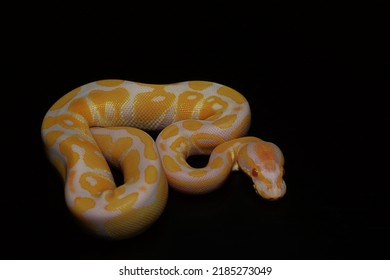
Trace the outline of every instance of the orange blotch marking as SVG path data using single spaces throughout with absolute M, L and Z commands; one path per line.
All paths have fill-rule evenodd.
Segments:
M 160 148 L 162 151 L 166 151 L 166 147 L 165 143 L 160 143 Z
M 184 128 L 191 131 L 195 131 L 201 128 L 204 125 L 201 122 L 193 120 L 186 120 L 185 122 L 184 120 L 182 124 Z
M 208 121 L 214 121 L 220 118 L 223 114 L 223 112 L 218 112 L 211 116 L 206 119 Z
M 144 156 L 148 159 L 152 160 L 156 160 L 158 158 L 158 154 L 155 146 L 154 141 L 150 136 L 143 131 L 138 129 L 129 129 L 129 132 L 133 135 L 138 137 L 145 146 L 144 151 Z
M 42 130 L 47 129 L 57 124 L 59 124 L 59 120 L 58 117 L 56 117 L 46 116 L 43 121 L 42 124 Z
M 93 143 L 77 135 L 74 135 L 62 141 L 59 145 L 60 151 L 67 159 L 67 166 L 72 167 L 81 159 L 79 153 L 81 152 L 85 164 L 90 167 L 105 170 L 109 170 L 106 160 L 102 156 L 99 147 Z
M 209 118 L 209 117 L 214 115 L 216 110 L 212 109 L 212 107 L 207 105 L 203 105 L 201 109 L 201 111 L 199 115 L 199 119 L 201 119 L 201 120 Z
M 61 108 L 71 100 L 81 91 L 81 87 L 79 87 L 69 92 L 62 97 L 56 102 L 54 104 L 50 109 L 50 111 L 56 110 Z
M 94 197 L 99 197 L 101 193 L 107 190 L 115 188 L 114 187 L 113 182 L 107 178 L 97 174 L 90 172 L 85 172 L 87 173 L 83 173 L 80 177 L 79 182 L 82 188 L 86 190 Z
M 106 196 L 104 197 L 107 202 L 109 202 L 120 196 L 124 194 L 126 190 L 126 189 L 123 185 L 121 186 L 116 188 L 111 191 L 112 192 L 107 192 Z
M 224 128 L 228 128 L 232 126 L 237 118 L 237 115 L 227 115 L 213 122 L 213 126 L 214 125 L 218 127 L 223 129 Z
M 88 123 L 92 123 L 93 121 L 93 116 L 91 110 L 87 101 L 85 98 L 78 98 L 74 100 L 69 104 L 68 110 L 73 113 L 82 115 Z
M 101 117 L 109 119 L 113 121 L 119 120 L 121 116 L 121 110 L 126 103 L 129 99 L 129 93 L 125 88 L 119 87 L 120 88 L 115 88 L 111 90 L 95 90 L 91 91 L 88 97 L 91 102 L 95 104 L 95 109 Z M 111 104 L 114 109 L 113 113 L 112 111 L 107 111 L 107 104 Z
M 179 131 L 179 128 L 175 125 L 170 125 L 164 129 L 161 133 L 161 137 L 164 139 L 165 139 L 178 135 Z
M 152 165 L 150 165 L 146 167 L 145 172 L 145 179 L 146 183 L 151 184 L 157 182 L 158 176 L 158 171 L 156 167 Z
M 86 165 L 95 169 L 108 170 L 109 170 L 108 164 L 102 155 L 100 149 L 92 143 L 88 142 L 82 146 L 85 150 L 84 158 L 83 158 Z
M 49 146 L 53 146 L 56 142 L 58 138 L 64 134 L 63 132 L 59 131 L 52 131 L 46 134 L 46 144 Z
M 188 152 L 189 146 L 189 140 L 184 137 L 178 137 L 175 141 L 174 140 L 170 146 L 170 149 L 178 153 L 185 154 L 189 153 Z
M 68 188 L 71 193 L 75 193 L 76 191 L 74 184 L 74 181 L 76 173 L 75 171 L 70 171 L 68 175 L 66 181 L 67 181 L 66 184 Z
M 73 208 L 76 212 L 77 213 L 82 213 L 90 209 L 95 207 L 96 203 L 93 199 L 89 198 L 81 197 L 79 197 L 75 199 L 74 203 Z
M 161 116 L 165 115 L 167 111 L 171 108 L 176 98 L 174 94 L 166 92 L 161 86 L 156 86 L 152 92 L 140 93 L 135 96 L 133 109 L 134 111 L 134 122 L 142 124 L 148 124 L 152 125 L 155 121 L 161 118 Z
M 105 152 L 110 151 L 113 145 L 112 139 L 111 135 L 103 134 L 93 134 L 94 138 L 97 144 L 100 148 L 101 150 Z
M 125 81 L 121 80 L 112 79 L 108 79 L 106 80 L 101 80 L 96 82 L 96 84 L 108 87 L 114 87 L 119 85 L 123 83 Z
M 175 162 L 176 161 L 169 156 L 165 155 L 164 155 L 162 159 L 163 162 L 166 169 L 171 172 L 177 172 L 182 171 L 181 167 Z
M 228 97 L 234 101 L 239 104 L 243 104 L 243 103 L 247 102 L 245 98 L 240 93 L 236 91 L 231 88 L 224 86 L 223 86 L 217 90 L 218 94 Z
M 221 167 L 222 165 L 223 167 L 223 159 L 220 157 L 215 158 L 210 164 L 210 166 L 212 169 L 216 169 Z
M 198 170 L 194 170 L 189 172 L 188 174 L 192 177 L 197 177 L 197 178 L 205 176 L 208 172 L 208 171 L 200 169 Z
M 199 114 L 199 119 L 206 119 L 216 114 L 217 111 L 223 111 L 228 107 L 228 103 L 222 100 L 220 97 L 216 96 L 211 96 L 207 98 L 206 98 L 205 102 L 204 102 Z
M 217 153 L 223 153 L 233 145 L 229 142 L 231 141 L 227 142 L 226 142 L 217 146 L 214 151 Z
M 189 87 L 195 90 L 203 90 L 213 85 L 213 83 L 212 82 L 204 81 L 189 81 L 188 83 Z
M 105 207 L 106 210 L 111 211 L 121 210 L 128 209 L 132 207 L 136 201 L 138 197 L 138 193 L 132 193 L 122 198 L 119 198 L 118 193 L 112 191 L 111 195 L 107 195 L 105 199 L 109 202 L 108 203 Z
M 133 183 L 138 181 L 140 177 L 140 172 L 139 168 L 140 160 L 140 155 L 138 151 L 136 150 L 130 150 L 122 162 L 122 169 L 124 172 L 124 181 Z
M 42 129 L 47 129 L 53 126 L 58 125 L 67 129 L 80 129 L 84 130 L 88 129 L 88 128 L 87 124 L 83 122 L 76 118 L 75 118 L 68 114 L 64 114 L 66 115 L 61 115 L 54 117 L 49 116 L 45 118 L 42 124 Z
M 191 91 L 187 91 L 179 95 L 178 100 L 177 119 L 181 120 L 186 119 L 190 119 L 192 116 L 194 111 L 199 110 L 195 108 L 197 105 L 203 97 L 203 95 L 197 92 Z
M 72 146 L 75 145 L 82 145 L 85 143 L 80 143 L 80 141 L 77 136 L 73 136 L 66 139 L 59 144 L 60 151 L 66 158 L 67 166 L 69 167 L 73 167 L 80 159 L 80 155 L 76 152 L 72 150 Z

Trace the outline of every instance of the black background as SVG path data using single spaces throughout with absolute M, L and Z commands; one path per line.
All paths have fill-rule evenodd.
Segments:
M 12 98 L 3 105 L 5 139 L 9 140 L 4 156 L 7 160 L 3 175 L 12 178 L 8 183 L 4 180 L 1 204 L 4 208 L 1 236 L 4 243 L 0 255 L 4 259 L 390 259 L 389 188 L 386 180 L 387 136 L 381 136 L 388 128 L 387 102 L 380 100 L 387 92 L 382 83 L 388 63 L 385 41 L 385 25 L 384 10 L 380 4 L 364 5 L 331 4 L 327 1 L 318 1 L 314 4 L 293 1 L 289 5 L 278 1 L 267 3 L 251 1 L 167 2 L 145 3 L 108 4 L 85 7 L 65 4 L 39 5 L 17 9 L 8 25 L 16 26 L 12 29 L 3 24 L 6 35 L 4 56 L 9 88 L 4 96 Z M 281 201 L 269 202 L 257 197 L 250 181 L 243 173 L 232 173 L 225 185 L 219 190 L 205 196 L 189 196 L 170 190 L 168 204 L 160 219 L 145 233 L 132 239 L 120 241 L 101 240 L 85 233 L 71 217 L 64 202 L 62 181 L 45 156 L 40 136 L 40 126 L 45 113 L 56 100 L 69 91 L 85 83 L 109 77 L 147 83 L 167 83 L 190 80 L 208 80 L 224 84 L 241 92 L 250 102 L 253 117 L 250 134 L 275 143 L 282 149 L 285 159 L 287 194 Z

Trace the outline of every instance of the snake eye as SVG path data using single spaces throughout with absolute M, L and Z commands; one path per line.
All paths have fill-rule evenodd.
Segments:
M 257 177 L 258 175 L 258 170 L 255 168 L 253 168 L 252 171 L 252 175 L 253 177 Z

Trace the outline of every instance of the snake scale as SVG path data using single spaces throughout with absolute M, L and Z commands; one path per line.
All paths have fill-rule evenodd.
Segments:
M 149 84 L 120 80 L 101 80 L 83 85 L 71 91 L 58 100 L 47 112 L 42 123 L 42 136 L 48 158 L 64 179 L 66 203 L 70 211 L 85 227 L 98 236 L 114 239 L 121 239 L 131 237 L 141 233 L 158 219 L 166 205 L 168 193 L 168 185 L 182 192 L 192 194 L 201 194 L 210 192 L 221 186 L 231 171 L 240 169 L 252 178 L 256 192 L 265 199 L 274 200 L 283 196 L 286 191 L 286 185 L 283 179 L 284 169 L 284 159 L 281 150 L 274 144 L 255 137 L 245 136 L 250 126 L 251 116 L 249 104 L 242 94 L 231 88 L 217 83 L 205 81 L 190 81 L 171 84 Z M 187 158 L 197 154 L 210 155 L 207 166 L 200 168 L 194 168 L 187 163 Z M 123 184 L 117 187 L 110 169 L 110 165 L 118 167 L 123 173 Z M 145 131 L 161 131 L 155 141 Z

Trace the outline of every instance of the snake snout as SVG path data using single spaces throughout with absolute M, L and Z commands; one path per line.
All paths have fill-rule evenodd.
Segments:
M 256 191 L 259 195 L 265 199 L 272 201 L 278 200 L 284 196 L 286 192 L 286 185 L 283 179 L 280 184 L 272 183 L 274 184 L 266 184 L 260 181 L 255 181 L 254 183 L 254 187 Z

